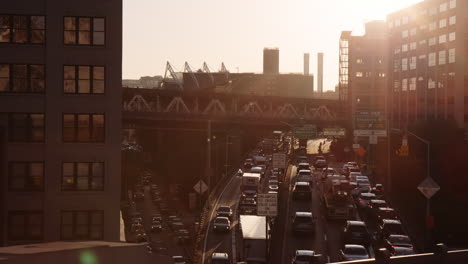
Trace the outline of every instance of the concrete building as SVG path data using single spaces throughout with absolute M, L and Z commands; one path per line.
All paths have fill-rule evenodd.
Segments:
M 339 45 L 339 82 L 338 86 L 339 96 L 339 100 L 345 102 L 349 106 L 349 92 L 348 88 L 349 68 L 349 42 L 351 35 L 351 31 L 343 31 L 340 36 Z
M 279 49 L 277 48 L 264 48 L 263 53 L 263 73 L 266 74 L 279 74 Z
M 308 53 L 304 53 L 304 75 L 309 75 L 309 71 L 310 59 L 310 54 Z
M 378 112 L 383 117 L 385 117 L 385 103 L 387 87 L 386 70 L 386 43 L 385 30 L 386 26 L 384 21 L 372 21 L 365 24 L 365 34 L 362 36 L 349 36 L 348 91 L 348 96 L 349 104 L 351 108 L 351 112 L 353 116 L 360 112 Z
M 323 93 L 323 58 L 324 54 L 322 53 L 318 53 L 317 56 L 317 77 L 317 90 L 319 93 Z
M 121 141 L 122 0 L 101 1 L 87 0 L 78 1 L 60 0 L 17 0 L 13 1 L 3 1 L 0 16 L 0 170 L 3 176 L 0 191 L 0 245 L 9 245 L 62 240 L 102 240 L 115 241 L 119 239 L 119 225 Z
M 454 120 L 458 127 L 468 129 L 468 64 L 468 57 L 466 39 L 468 28 L 466 21 L 468 17 L 468 1 L 456 0 L 426 0 L 388 15 L 387 20 L 390 39 L 389 44 L 389 52 L 391 56 L 389 76 L 389 84 L 391 91 L 391 102 L 393 127 L 403 127 L 407 124 L 417 121 L 442 120 Z

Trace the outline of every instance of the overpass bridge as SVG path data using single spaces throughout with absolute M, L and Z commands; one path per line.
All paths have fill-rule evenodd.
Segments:
M 123 112 L 124 126 L 137 123 L 178 121 L 187 122 L 205 122 L 209 120 L 219 123 L 254 125 L 269 125 L 289 123 L 311 123 L 320 126 L 332 125 L 337 126 L 345 126 L 347 122 L 346 117 L 346 110 L 343 104 L 336 100 L 308 98 L 298 98 L 222 93 L 218 93 L 207 91 L 174 91 L 155 89 L 123 88 Z

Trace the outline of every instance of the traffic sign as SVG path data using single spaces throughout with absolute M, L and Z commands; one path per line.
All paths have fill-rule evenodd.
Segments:
M 208 187 L 204 182 L 205 181 L 201 180 L 197 182 L 193 187 L 193 188 L 197 193 L 202 194 L 206 191 L 207 191 Z
M 277 198 L 277 194 L 258 194 L 257 201 L 257 215 L 262 216 L 277 216 L 277 207 L 278 203 Z
M 354 114 L 355 128 L 355 129 L 360 130 L 385 130 L 386 126 L 385 117 L 383 113 L 377 112 L 357 112 Z
M 284 153 L 274 153 L 272 157 L 272 164 L 273 168 L 285 168 L 287 167 L 286 154 Z
M 369 144 L 377 145 L 376 144 L 378 143 L 378 139 L 377 135 L 373 135 L 369 136 Z
M 323 128 L 323 135 L 326 136 L 344 137 L 345 137 L 346 133 L 346 129 L 342 128 Z
M 360 148 L 360 144 L 354 143 L 356 144 L 352 144 L 354 145 L 352 146 L 355 151 L 359 149 Z
M 308 139 L 316 137 L 317 133 L 317 127 L 314 125 L 305 125 L 301 127 L 294 127 L 293 130 L 294 137 L 298 138 L 299 139 Z
M 360 137 L 358 136 L 366 137 L 374 135 L 380 137 L 386 137 L 387 135 L 387 131 L 385 130 L 366 130 L 356 129 L 358 130 L 354 130 L 353 133 L 355 137 Z
M 422 181 L 417 188 L 419 189 L 424 196 L 428 199 L 429 199 L 436 193 L 440 190 L 440 187 L 432 178 L 428 177 Z

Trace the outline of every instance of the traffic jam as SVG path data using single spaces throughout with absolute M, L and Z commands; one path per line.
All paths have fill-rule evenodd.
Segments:
M 338 252 L 327 252 L 328 255 L 336 255 L 340 261 L 358 260 L 374 258 L 376 249 L 386 248 L 392 256 L 415 254 L 411 240 L 400 220 L 397 212 L 385 199 L 384 185 L 378 183 L 374 183 L 357 162 L 338 162 L 332 153 L 322 153 L 320 146 L 318 154 L 311 154 L 303 147 L 299 147 L 292 137 L 283 135 L 280 140 L 276 141 L 273 148 L 265 149 L 262 141 L 244 161 L 237 174 L 241 179 L 239 200 L 235 211 L 239 224 L 237 230 L 232 224 L 233 208 L 226 205 L 219 205 L 213 223 L 213 232 L 225 233 L 236 232 L 240 233 L 240 239 L 237 260 L 249 263 L 255 260 L 259 263 L 269 263 L 269 257 L 275 248 L 270 239 L 276 228 L 283 228 L 274 225 L 283 214 L 291 218 L 292 235 L 303 237 L 314 237 L 318 218 L 323 217 L 328 222 L 339 223 L 340 229 Z M 279 210 L 275 216 L 269 216 L 264 212 L 260 213 L 259 197 L 265 194 L 277 195 L 284 190 L 288 190 L 293 203 L 309 203 L 305 210 L 294 211 L 291 216 Z M 330 258 L 325 257 L 322 252 L 313 248 L 295 248 L 294 253 L 287 257 L 289 263 L 323 263 L 330 262 Z M 214 252 L 211 256 L 211 263 L 232 263 L 233 257 L 227 252 Z M 274 155 L 278 153 L 284 155 L 283 159 L 288 160 L 283 168 L 275 167 Z M 320 204 L 320 215 L 312 213 L 312 202 Z M 286 182 L 292 186 L 284 188 L 280 186 Z M 312 201 L 313 197 L 319 197 L 319 201 Z M 324 144 L 328 139 L 320 139 Z

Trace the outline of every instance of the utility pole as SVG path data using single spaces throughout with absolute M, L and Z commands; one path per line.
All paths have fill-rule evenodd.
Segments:
M 211 120 L 208 120 L 207 129 L 207 153 L 206 168 L 206 172 L 208 191 L 208 197 L 211 191 L 211 142 L 212 138 L 211 131 Z

